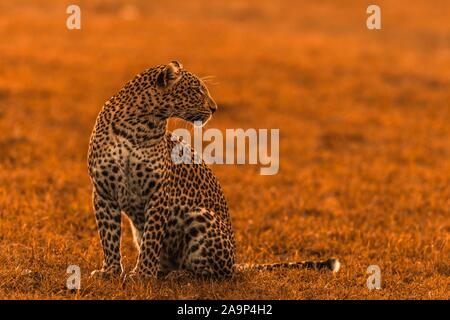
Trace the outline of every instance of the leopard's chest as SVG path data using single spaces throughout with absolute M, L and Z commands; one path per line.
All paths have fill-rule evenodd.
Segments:
M 126 157 L 121 162 L 121 168 L 120 173 L 122 176 L 122 187 L 119 192 L 118 197 L 119 204 L 122 210 L 130 214 L 136 211 L 142 212 L 151 200 L 159 195 L 164 193 L 160 191 L 164 188 L 167 181 L 167 159 L 165 159 L 163 152 L 159 151 L 143 149 L 132 149 Z

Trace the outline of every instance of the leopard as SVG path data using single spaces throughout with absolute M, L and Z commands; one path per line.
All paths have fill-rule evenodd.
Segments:
M 203 80 L 185 69 L 179 61 L 172 62 L 149 68 L 138 74 L 126 84 L 104 104 L 96 119 L 89 143 L 88 158 L 88 169 L 93 188 L 92 197 L 95 218 L 103 254 L 102 268 L 94 271 L 90 275 L 105 278 L 117 276 L 129 279 L 153 279 L 162 278 L 174 271 L 179 270 L 199 277 L 219 279 L 231 277 L 239 271 L 248 270 L 303 269 L 338 271 L 340 263 L 336 258 L 320 261 L 308 261 L 260 264 L 235 264 L 235 238 L 227 202 L 220 183 L 210 168 L 203 160 L 177 163 L 173 161 L 173 149 L 180 145 L 190 147 L 192 160 L 199 156 L 188 143 L 168 130 L 168 121 L 172 118 L 181 119 L 188 123 L 206 125 L 218 108 Z M 128 218 L 138 253 L 135 268 L 126 275 L 122 264 L 121 247 L 122 229 L 122 214 Z

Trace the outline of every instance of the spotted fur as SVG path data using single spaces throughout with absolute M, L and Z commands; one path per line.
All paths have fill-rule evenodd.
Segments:
M 269 270 L 280 267 L 297 268 L 329 269 L 335 271 L 337 265 L 334 261 L 320 262 L 301 262 L 288 264 L 246 265 L 235 265 L 235 241 L 226 201 L 220 185 L 213 173 L 203 162 L 199 164 L 173 163 L 171 153 L 177 143 L 184 143 L 166 130 L 168 119 L 174 116 L 190 122 L 199 121 L 206 123 L 217 108 L 205 85 L 198 77 L 183 69 L 179 62 L 174 61 L 169 64 L 147 69 L 130 81 L 115 95 L 106 102 L 97 118 L 90 142 L 88 157 L 89 172 L 93 185 L 93 201 L 96 220 L 104 256 L 102 269 L 93 271 L 93 275 L 109 276 L 122 274 L 120 245 L 121 235 L 121 213 L 126 214 L 130 220 L 139 254 L 136 266 L 129 276 L 154 278 L 168 274 L 171 270 L 185 270 L 199 276 L 214 277 L 230 277 L 234 271 L 251 268 Z M 191 157 L 196 157 L 194 149 Z

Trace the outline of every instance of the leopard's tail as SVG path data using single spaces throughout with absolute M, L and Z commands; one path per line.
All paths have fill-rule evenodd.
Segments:
M 290 262 L 280 263 L 258 264 L 236 264 L 235 266 L 237 271 L 256 270 L 263 270 L 270 271 L 278 269 L 305 269 L 322 270 L 326 270 L 334 273 L 339 271 L 341 265 L 338 259 L 334 258 L 329 259 L 324 261 L 310 261 Z

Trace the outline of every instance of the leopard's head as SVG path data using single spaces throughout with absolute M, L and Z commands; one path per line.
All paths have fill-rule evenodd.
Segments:
M 173 61 L 167 65 L 158 67 L 159 72 L 156 79 L 156 86 L 161 94 L 164 106 L 165 106 L 168 118 L 172 117 L 179 118 L 192 123 L 204 125 L 210 119 L 212 115 L 217 109 L 217 105 L 210 95 L 208 90 L 203 81 L 193 74 L 183 69 L 181 62 Z

